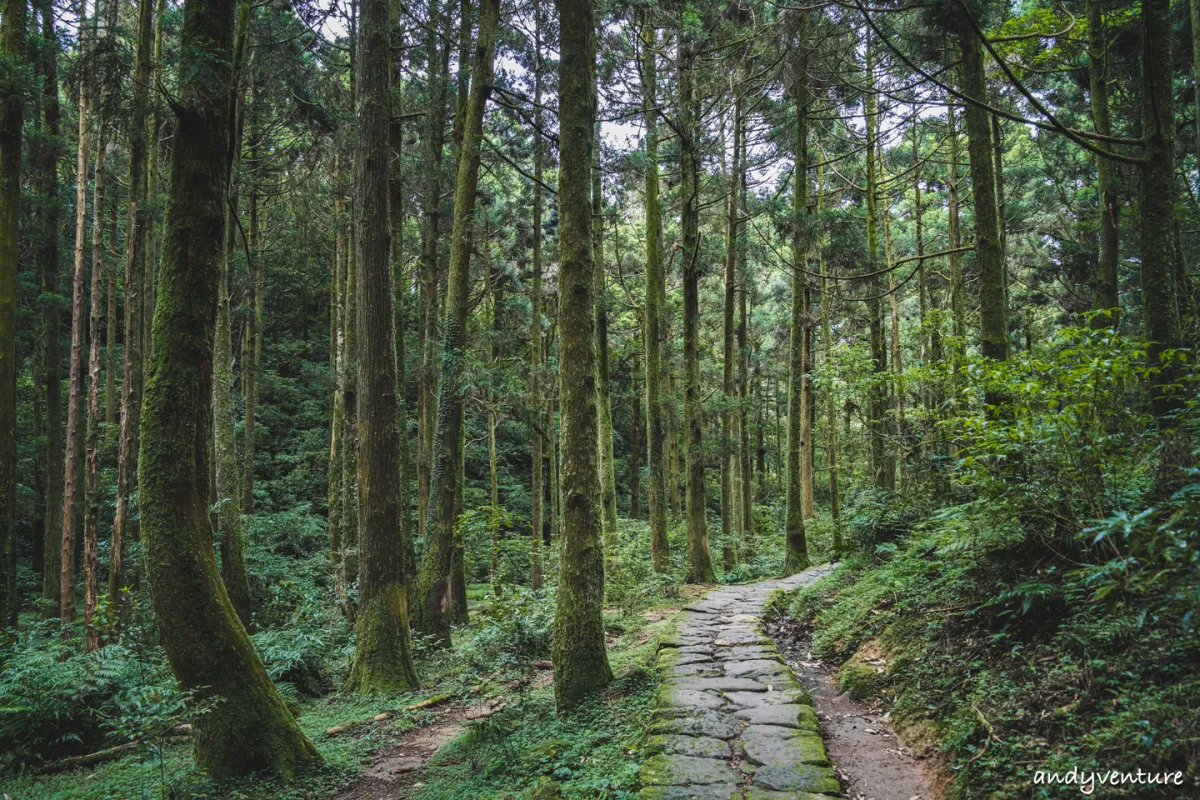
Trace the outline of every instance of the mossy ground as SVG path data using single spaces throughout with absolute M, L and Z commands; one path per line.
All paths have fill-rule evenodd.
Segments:
M 456 632 L 459 649 L 450 653 L 419 650 L 418 668 L 427 690 L 410 694 L 364 698 L 354 695 L 300 700 L 299 723 L 326 761 L 322 769 L 286 786 L 269 779 L 248 780 L 217 788 L 192 769 L 190 743 L 175 739 L 160 752 L 151 750 L 90 769 L 40 777 L 26 776 L 0 781 L 0 792 L 25 800 L 130 800 L 143 797 L 236 798 L 243 800 L 277 800 L 333 798 L 354 781 L 376 751 L 435 718 L 436 708 L 398 715 L 387 722 L 360 725 L 344 735 L 326 736 L 324 730 L 336 724 L 368 718 L 384 709 L 399 708 L 441 692 L 469 702 L 504 702 L 503 710 L 468 724 L 466 730 L 431 759 L 415 798 L 523 798 L 541 782 L 556 781 L 564 798 L 634 797 L 641 756 L 639 749 L 657 684 L 652 665 L 655 633 L 669 623 L 671 604 L 680 600 L 662 597 L 637 613 L 609 608 L 605 615 L 610 662 L 617 677 L 609 689 L 568 714 L 556 714 L 552 686 L 537 678 L 549 674 L 515 661 L 480 675 L 488 667 L 471 651 L 487 639 L 494 624 L 486 608 L 496 603 L 490 585 L 471 585 L 470 604 L 484 613 L 474 615 L 471 625 Z

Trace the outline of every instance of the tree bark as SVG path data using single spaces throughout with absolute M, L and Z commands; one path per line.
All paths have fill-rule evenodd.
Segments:
M 302 732 L 268 676 L 232 605 L 218 573 L 207 509 L 207 493 L 214 334 L 226 207 L 234 0 L 185 0 L 181 32 L 180 76 L 175 109 L 177 120 L 159 294 L 143 408 L 139 464 L 142 493 L 142 533 L 153 604 L 168 661 L 183 690 L 193 691 L 198 699 L 224 698 L 196 720 L 196 766 L 220 781 L 256 771 L 276 773 L 288 778 L 320 762 L 320 757 Z
M 645 230 L 646 252 L 645 287 L 645 336 L 646 406 L 651 562 L 655 572 L 663 572 L 669 567 L 670 557 L 667 535 L 667 500 L 664 450 L 667 446 L 662 399 L 661 314 L 660 296 L 663 279 L 660 251 L 661 229 L 661 210 L 659 206 L 659 180 L 657 126 L 657 67 L 656 63 L 657 33 L 650 21 L 649 10 L 642 12 L 641 48 L 643 87 L 643 118 L 645 129 L 646 168 L 645 179 Z
M 540 590 L 544 581 L 542 546 L 544 538 L 543 525 L 545 495 L 544 480 L 545 431 L 550 423 L 544 409 L 542 386 L 543 356 L 544 345 L 543 336 L 542 238 L 542 146 L 542 80 L 541 37 L 542 7 L 541 0 L 533 0 L 535 20 L 534 33 L 535 40 L 533 161 L 532 256 L 529 390 L 531 422 L 531 587 Z
M 1140 206 L 1141 214 L 1141 276 L 1148 364 L 1154 371 L 1150 378 L 1151 404 L 1161 430 L 1175 427 L 1174 413 L 1181 405 L 1180 393 L 1173 388 L 1181 375 L 1174 352 L 1181 344 L 1181 329 L 1176 281 L 1174 243 L 1174 148 L 1175 128 L 1170 37 L 1170 5 L 1168 0 L 1145 0 L 1142 4 L 1143 32 L 1143 68 L 1142 85 L 1143 127 L 1145 142 Z
M 18 366 L 16 341 L 17 293 L 21 188 L 21 161 L 24 106 L 22 90 L 16 86 L 6 86 L 0 112 L 0 625 L 16 627 L 19 601 L 16 586 L 16 430 L 17 414 L 16 391 Z M 0 52 L 11 64 L 6 74 L 16 79 L 18 65 L 23 65 L 26 59 L 27 0 L 5 0 L 0 9 Z
M 723 329 L 723 377 L 724 408 L 721 419 L 721 515 L 723 568 L 727 572 L 734 570 L 737 558 L 735 540 L 741 532 L 741 515 L 735 511 L 735 450 L 733 446 L 735 417 L 735 322 L 736 318 L 739 218 L 740 208 L 739 203 L 742 120 L 742 96 L 737 85 L 732 110 L 732 156 L 729 177 L 730 189 L 727 207 L 724 278 Z
M 1110 160 L 1097 156 L 1097 189 L 1099 204 L 1099 253 L 1096 267 L 1092 309 L 1096 311 L 1111 310 L 1106 314 L 1098 314 L 1091 319 L 1093 327 L 1116 327 L 1119 321 L 1118 274 L 1118 232 L 1119 202 L 1116 189 L 1116 165 Z M 1098 135 L 1111 135 L 1109 107 L 1107 40 L 1100 0 L 1087 0 L 1088 57 L 1090 98 L 1094 127 Z M 1191 1 L 1195 54 L 1200 55 L 1200 10 L 1200 0 Z M 1200 138 L 1200 120 L 1196 131 Z M 1200 61 L 1194 67 L 1200 71 Z
M 596 314 L 597 401 L 598 407 L 598 440 L 605 551 L 611 555 L 615 547 L 617 515 L 610 376 L 609 369 L 608 318 L 606 292 L 606 276 L 603 253 L 603 203 L 599 127 L 598 123 L 593 148 L 594 166 L 591 179 L 592 219 Z
M 560 24 L 559 106 L 560 133 L 559 208 L 559 351 L 562 428 L 564 519 L 552 653 L 556 702 L 559 709 L 571 708 L 611 682 L 613 676 L 607 660 L 602 610 L 604 591 L 604 563 L 597 442 L 598 402 L 595 346 L 596 308 L 594 294 L 595 279 L 591 236 L 592 218 L 588 174 L 592 168 L 596 111 L 595 64 L 595 10 L 592 0 L 557 0 Z
M 399 485 L 401 460 L 398 417 L 388 184 L 390 175 L 391 59 L 388 0 L 362 0 L 361 26 L 359 31 L 355 175 L 355 259 L 358 271 L 358 339 L 361 345 L 358 368 L 359 430 L 358 488 L 361 506 L 359 599 L 356 652 L 348 687 L 362 693 L 395 693 L 419 686 L 410 652 L 403 535 L 399 530 L 401 514 Z
M 475 45 L 472 78 L 456 184 L 455 204 L 443 338 L 434 456 L 428 503 L 428 544 L 425 550 L 420 583 L 420 629 L 445 647 L 449 645 L 453 602 L 451 580 L 455 535 L 456 475 L 461 457 L 463 408 L 460 385 L 464 365 L 469 291 L 469 267 L 472 228 L 476 201 L 484 111 L 492 83 L 494 50 L 499 20 L 499 0 L 482 0 L 479 35 Z
M 968 140 L 975 232 L 975 251 L 979 277 L 981 352 L 985 358 L 1003 361 L 1008 357 L 1007 319 L 1004 264 L 1000 238 L 1000 227 L 989 113 L 978 105 L 968 103 L 965 110 L 965 126 Z M 961 83 L 964 94 L 982 101 L 987 97 L 982 44 L 972 26 L 965 23 L 959 33 L 961 54 Z M 993 406 L 1001 400 L 993 395 L 987 402 Z
M 865 282 L 871 297 L 867 303 L 869 320 L 873 375 L 873 384 L 868 388 L 869 430 L 869 463 L 872 474 L 872 483 L 878 489 L 889 491 L 895 489 L 895 462 L 887 441 L 890 430 L 888 400 L 888 355 L 880 295 L 881 282 L 876 275 Z M 867 207 L 868 273 L 876 273 L 879 269 L 877 140 L 879 128 L 872 43 L 869 31 L 866 45 L 867 73 L 866 78 L 868 87 L 865 100 L 867 183 Z
M 787 478 L 785 518 L 785 556 L 784 575 L 790 575 L 807 568 L 809 564 L 804 518 L 802 478 L 803 418 L 805 316 L 807 295 L 806 279 L 801 269 L 806 262 L 808 166 L 808 110 L 810 91 L 807 82 L 807 54 L 801 49 L 795 68 L 792 98 L 796 108 L 796 124 L 793 151 L 795 165 L 793 199 L 791 301 L 791 331 L 789 351 Z M 801 48 L 806 31 L 802 25 L 799 35 Z

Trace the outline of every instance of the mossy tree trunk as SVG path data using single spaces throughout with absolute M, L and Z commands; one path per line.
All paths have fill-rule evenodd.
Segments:
M 391 62 L 388 0 L 362 0 L 359 50 L 355 172 L 355 257 L 357 272 L 359 362 L 358 366 L 359 430 L 358 488 L 361 507 L 360 532 L 360 573 L 356 652 L 348 687 L 362 693 L 397 693 L 419 685 L 410 654 L 404 548 L 399 487 L 401 459 L 396 372 L 389 205 L 391 88 L 389 73 Z
M 22 139 L 24 112 L 23 91 L 17 86 L 5 86 L 0 111 L 0 626 L 16 626 L 18 602 L 16 586 L 16 421 L 17 347 L 16 334 Z M 27 0 L 5 0 L 0 8 L 0 57 L 6 61 L 8 80 L 16 79 L 26 59 Z
M 964 113 L 969 155 L 975 231 L 975 252 L 979 278 L 981 352 L 984 357 L 1000 361 L 1006 360 L 1009 354 L 1004 261 L 1001 245 L 1001 231 L 996 188 L 997 180 L 992 145 L 991 122 L 988 110 L 969 102 Z M 959 32 L 961 57 L 960 77 L 963 94 L 984 102 L 987 98 L 983 48 L 972 24 L 964 21 Z M 995 405 L 1001 399 L 990 395 L 987 400 L 989 405 Z M 1166 247 L 1170 247 L 1168 235 Z
M 499 0 L 482 0 L 479 34 L 475 44 L 470 95 L 465 110 L 466 117 L 456 182 L 455 203 L 439 385 L 434 455 L 427 508 L 427 545 L 424 553 L 420 584 L 419 628 L 427 635 L 432 635 L 443 645 L 449 645 L 453 605 L 451 578 L 455 545 L 457 474 L 461 457 L 463 408 L 460 386 L 464 364 L 469 291 L 469 267 L 478 181 L 484 112 L 492 81 L 495 43 L 499 21 Z
M 235 7 L 233 0 L 186 0 L 182 18 L 180 80 L 176 95 L 176 135 L 170 163 L 172 189 L 168 198 L 161 275 L 141 422 L 139 468 L 142 490 L 142 534 L 153 605 L 167 658 L 180 685 L 202 701 L 220 699 L 209 712 L 196 716 L 194 741 L 197 766 L 219 781 L 261 770 L 289 777 L 321 761 L 271 681 L 231 603 L 218 571 L 207 508 L 214 332 L 226 217 L 230 101 Z
M 660 251 L 661 229 L 661 211 L 659 205 L 659 181 L 657 127 L 657 33 L 650 20 L 650 12 L 642 11 L 641 46 L 646 163 L 645 184 L 645 231 L 646 253 L 645 288 L 645 331 L 646 409 L 651 560 L 653 569 L 661 573 L 669 567 L 670 557 L 667 535 L 667 499 L 664 449 L 667 445 L 662 399 L 661 316 L 660 296 L 663 279 Z
M 604 593 L 604 564 L 597 441 L 598 406 L 595 346 L 596 312 L 589 171 L 592 167 L 596 113 L 595 62 L 595 9 L 592 0 L 558 0 L 560 31 L 559 100 L 560 141 L 559 200 L 559 348 L 563 475 L 563 538 L 560 551 L 559 582 L 552 649 L 555 696 L 559 709 L 571 708 L 613 680 L 606 653 L 602 608 Z
M 805 320 L 808 292 L 806 278 L 802 270 L 806 263 L 808 166 L 808 118 L 810 95 L 807 79 L 807 59 L 802 49 L 800 57 L 796 60 L 792 96 L 796 111 L 793 153 L 795 163 L 793 197 L 791 303 L 791 324 L 789 354 L 789 374 L 785 511 L 785 553 L 784 576 L 806 569 L 809 565 L 804 517 L 802 474 L 803 423 L 804 415 L 803 399 L 805 375 Z M 797 34 L 802 40 L 806 33 L 802 23 Z

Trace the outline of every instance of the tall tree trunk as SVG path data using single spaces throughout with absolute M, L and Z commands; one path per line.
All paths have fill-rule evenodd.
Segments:
M 543 340 L 542 239 L 542 146 L 542 81 L 541 38 L 542 0 L 533 0 L 535 19 L 534 36 L 535 40 L 533 161 L 532 256 L 529 392 L 531 424 L 531 586 L 536 590 L 542 587 L 544 579 L 542 548 L 544 538 L 543 519 L 545 493 L 544 482 L 545 432 L 549 422 L 544 410 L 542 386 Z
M 807 78 L 807 53 L 802 49 L 796 63 L 792 95 L 796 110 L 796 124 L 793 151 L 795 165 L 793 199 L 791 302 L 791 331 L 789 351 L 787 478 L 785 521 L 785 575 L 793 574 L 807 568 L 809 564 L 802 498 L 801 463 L 803 440 L 803 406 L 805 314 L 807 283 L 801 268 L 805 265 L 807 243 L 808 137 L 808 109 L 810 94 Z M 799 35 L 801 49 L 805 46 L 806 26 L 802 26 Z
M 836 399 L 832 386 L 825 388 L 826 412 L 826 447 L 829 476 L 829 504 L 832 527 L 832 558 L 840 558 L 843 549 L 840 515 L 840 496 L 839 491 Z M 825 254 L 825 240 L 823 231 L 818 234 L 817 248 L 821 284 L 823 337 L 825 363 L 827 368 L 833 366 L 833 341 L 831 319 L 831 300 L 828 282 L 826 278 L 828 269 Z M 824 219 L 824 166 L 818 166 L 817 187 L 817 207 L 818 217 Z
M 103 239 L 105 202 L 107 187 L 106 160 L 108 140 L 107 135 L 108 121 L 102 112 L 97 121 L 95 175 L 92 210 L 91 255 L 92 261 L 89 333 L 88 387 L 86 437 L 86 476 L 83 536 L 84 616 L 87 648 L 89 652 L 99 648 L 100 640 L 95 614 L 98 606 L 98 546 L 100 475 L 99 429 L 101 423 L 99 397 L 101 373 L 101 327 L 104 313 L 103 309 L 105 266 Z M 101 107 L 105 107 L 106 92 L 101 92 Z
M 398 497 L 400 505 L 399 530 L 403 548 L 404 566 L 404 582 L 410 608 L 416 602 L 418 573 L 412 514 L 412 484 L 415 473 L 412 447 L 409 434 L 406 363 L 407 302 L 409 287 L 404 261 L 405 199 L 403 145 L 404 132 L 401 117 L 405 109 L 402 102 L 392 110 L 389 132 L 388 227 L 391 236 L 390 271 L 395 349 L 395 375 L 397 399 L 397 420 L 400 460 Z M 389 34 L 394 63 L 390 71 L 390 90 L 395 97 L 401 86 L 401 76 L 404 72 L 405 35 L 401 22 L 401 3 L 389 2 Z
M 334 594 L 339 606 L 345 608 L 346 588 L 345 582 L 342 507 L 343 440 L 345 394 L 344 334 L 345 270 L 344 245 L 340 224 L 342 198 L 339 190 L 335 190 L 333 217 L 337 228 L 332 267 L 330 295 L 330 340 L 331 362 L 334 383 L 331 400 L 330 429 L 330 449 L 328 469 L 328 499 L 327 522 L 333 577 Z M 341 174 L 340 154 L 335 153 L 332 176 L 334 187 L 340 186 Z
M 645 334 L 646 408 L 651 561 L 655 572 L 664 572 L 669 566 L 670 556 L 667 535 L 667 499 L 664 449 L 667 445 L 662 399 L 661 314 L 660 298 L 663 275 L 659 244 L 661 239 L 661 212 L 658 199 L 659 191 L 657 124 L 657 76 L 656 63 L 657 33 L 650 21 L 650 11 L 642 10 L 641 47 L 643 90 L 643 119 L 645 130 L 646 171 L 645 176 L 645 230 L 646 252 L 645 287 Z
M 129 198 L 127 209 L 125 264 L 125 299 L 124 314 L 125 344 L 119 441 L 116 509 L 112 535 L 108 584 L 110 629 L 115 628 L 118 613 L 122 610 L 121 590 L 126 586 L 124 572 L 124 548 L 126 535 L 132 531 L 129 509 L 129 499 L 136 482 L 137 472 L 138 430 L 140 425 L 143 373 L 143 290 L 147 241 L 150 230 L 150 213 L 145 207 L 148 191 L 147 171 L 149 150 L 149 85 L 152 68 L 154 19 L 153 0 L 139 0 L 132 115 L 129 139 Z
M 456 474 L 461 456 L 461 431 L 463 410 L 460 386 L 465 351 L 469 290 L 469 266 L 472 228 L 476 201 L 484 111 L 492 83 L 494 50 L 499 18 L 499 0 L 482 0 L 479 36 L 475 45 L 471 85 L 456 183 L 455 204 L 440 376 L 435 449 L 428 504 L 428 544 L 425 550 L 420 583 L 420 629 L 443 645 L 449 645 L 452 607 L 451 576 L 455 534 Z
M 559 351 L 562 427 L 564 519 L 552 653 L 556 704 L 561 709 L 574 707 L 591 694 L 611 683 L 613 675 L 607 660 L 602 612 L 604 593 L 604 565 L 597 442 L 598 403 L 595 346 L 595 279 L 591 236 L 592 220 L 588 173 L 592 169 L 596 110 L 595 65 L 595 12 L 592 0 L 557 0 L 560 23 L 559 108 L 560 131 L 559 210 Z
M 888 380 L 888 354 L 883 321 L 880 281 L 876 275 L 865 282 L 871 298 L 867 303 L 870 331 L 873 377 L 873 384 L 868 388 L 869 458 L 873 486 L 888 491 L 895 489 L 895 463 L 887 441 L 890 430 L 887 386 Z M 866 46 L 866 69 L 867 90 L 865 98 L 866 133 L 867 195 L 868 274 L 879 272 L 878 201 L 878 187 L 877 148 L 879 125 L 875 84 L 873 44 L 868 30 Z
M 1002 361 L 1008 358 L 1007 315 L 1005 296 L 1005 270 L 1000 238 L 1000 226 L 989 112 L 975 104 L 968 103 L 965 110 L 965 125 L 968 142 L 975 230 L 975 252 L 979 275 L 981 353 L 986 358 Z M 959 32 L 961 55 L 961 86 L 966 95 L 984 102 L 987 97 L 983 48 L 972 25 L 964 22 Z M 988 400 L 989 406 L 998 403 L 1001 399 L 992 395 Z
M 641 454 L 643 446 L 642 399 L 640 388 L 640 367 L 637 363 L 638 355 L 634 353 L 634 362 L 631 368 L 631 421 L 629 447 L 630 451 L 630 510 L 629 515 L 631 519 L 640 520 L 642 516 Z
M 424 137 L 423 198 L 421 305 L 420 337 L 422 348 L 422 360 L 418 391 L 418 520 L 419 534 L 427 545 L 429 540 L 427 502 L 428 498 L 436 408 L 438 275 L 438 245 L 439 241 L 443 151 L 447 95 L 444 61 L 449 45 L 439 51 L 439 5 L 437 0 L 431 0 L 429 7 L 429 22 L 425 47 L 428 102 Z
M 501 307 L 504 301 L 504 273 L 493 269 L 490 259 L 490 234 L 486 239 L 484 253 L 488 254 L 485 278 L 490 302 L 491 324 L 488 353 L 488 363 L 491 374 L 491 381 L 488 387 L 488 445 L 490 488 L 490 514 L 489 518 L 490 552 L 489 575 L 495 596 L 501 596 L 501 586 L 499 568 L 501 516 L 499 502 L 499 481 L 496 437 L 501 374 L 500 363 L 503 328 Z
M 900 492 L 908 489 L 908 477 L 906 443 L 907 439 L 905 408 L 905 391 L 903 375 L 898 292 L 895 271 L 895 254 L 891 228 L 889 195 L 886 189 L 879 194 L 881 205 L 880 213 L 884 230 L 886 267 L 888 271 L 888 293 L 890 317 L 890 353 L 893 388 L 893 399 L 897 432 L 895 458 L 898 469 Z M 887 182 L 883 164 L 883 146 L 878 143 L 880 184 Z
M 736 392 L 737 400 L 738 466 L 738 480 L 737 489 L 741 499 L 738 504 L 741 514 L 741 530 L 745 557 L 749 557 L 753 551 L 753 517 L 752 464 L 750 455 L 749 404 L 749 363 L 747 297 L 749 290 L 749 273 L 746 259 L 743 254 L 739 259 L 738 265 L 740 288 L 738 295 L 738 319 L 736 335 L 737 361 Z M 743 207 L 738 213 L 744 213 L 746 190 L 746 148 L 744 128 L 741 137 L 742 155 L 740 159 L 740 173 L 737 178 Z
M 611 555 L 615 545 L 617 515 L 609 359 L 606 277 L 603 252 L 603 204 L 599 128 L 594 136 L 594 167 L 592 171 L 592 236 L 593 242 L 596 314 L 597 399 L 598 413 L 598 440 L 605 551 Z
M 245 104 L 241 80 L 244 70 L 252 5 L 246 0 L 241 0 L 239 7 L 233 69 L 233 90 L 230 103 L 230 143 L 228 155 L 231 179 L 228 191 L 227 216 L 217 298 L 217 312 L 214 334 L 213 377 L 213 443 L 221 574 L 227 592 L 241 622 L 248 630 L 252 629 L 250 587 L 244 559 L 239 494 L 233 389 L 234 361 L 230 315 L 231 274 L 233 270 L 232 256 L 236 242 L 238 181 L 234 176 L 241 160 L 244 108 Z
M 161 282 L 143 409 L 139 464 L 142 489 L 142 532 L 153 605 L 167 658 L 181 687 L 201 700 L 224 698 L 196 720 L 196 765 L 218 781 L 258 771 L 290 777 L 321 761 L 272 683 L 231 604 L 217 569 L 207 508 L 207 486 L 214 333 L 226 207 L 234 0 L 186 0 L 182 19 L 176 134 L 171 159 L 171 191 L 167 206 Z
M 721 519 L 723 568 L 727 573 L 734 569 L 737 557 L 735 541 L 741 531 L 741 519 L 735 508 L 735 450 L 733 446 L 735 415 L 735 328 L 737 293 L 739 202 L 742 123 L 742 100 L 740 80 L 735 79 L 735 95 L 732 110 L 732 152 L 729 176 L 730 188 L 727 208 L 724 277 L 723 330 L 723 377 L 724 409 L 721 416 Z
M 359 541 L 360 525 L 359 480 L 358 475 L 359 430 L 357 408 L 358 370 L 358 355 L 357 265 L 355 235 L 352 227 L 347 227 L 350 221 L 342 221 L 341 229 L 343 256 L 346 263 L 343 302 L 343 398 L 342 515 L 343 577 L 348 590 L 358 582 L 360 557 Z M 348 618 L 354 620 L 358 606 L 352 601 L 348 601 L 346 608 Z M 351 214 L 355 213 L 353 195 L 350 202 Z
M 1152 408 L 1161 429 L 1176 426 L 1173 415 L 1181 403 L 1180 393 L 1171 389 L 1180 376 L 1176 355 L 1168 352 L 1180 347 L 1181 339 L 1173 239 L 1174 217 L 1174 147 L 1175 125 L 1170 38 L 1170 5 L 1168 0 L 1145 0 L 1142 4 L 1143 32 L 1143 66 L 1142 85 L 1143 127 L 1145 143 L 1140 205 L 1141 217 L 1141 269 L 1148 365 L 1155 370 L 1150 378 Z
M 16 389 L 18 369 L 16 335 L 21 176 L 22 129 L 24 118 L 23 90 L 17 86 L 4 86 L 4 100 L 0 109 L 0 626 L 16 626 L 19 601 L 16 586 L 16 426 L 17 416 Z M 18 67 L 26 61 L 27 0 L 4 0 L 0 10 L 0 54 L 9 61 L 8 80 L 18 79 Z
M 68 411 L 60 569 L 60 619 L 65 626 L 76 619 L 75 591 L 77 542 L 84 488 L 81 484 L 83 455 L 83 433 L 81 428 L 85 423 L 83 360 L 85 337 L 84 303 L 86 290 L 87 180 L 89 160 L 90 98 L 90 77 L 87 73 L 88 57 L 88 24 L 84 2 L 80 15 L 80 48 L 84 56 L 84 68 L 78 78 L 79 85 L 74 256 L 71 342 Z
M 401 462 L 398 418 L 388 185 L 390 174 L 391 56 L 388 0 L 362 0 L 356 111 L 355 204 L 355 259 L 357 263 L 358 339 L 361 346 L 358 368 L 360 445 L 357 477 L 361 507 L 359 599 L 356 652 L 348 686 L 362 693 L 397 693 L 419 685 L 409 649 L 403 534 L 397 535 L 401 516 L 399 483 Z
M 52 4 L 47 0 L 39 0 L 37 7 L 40 17 L 42 43 L 37 66 L 43 85 L 40 125 L 43 138 L 30 157 L 35 170 L 35 188 L 42 201 L 38 213 L 41 235 L 37 241 L 35 254 L 43 297 L 54 297 L 60 292 L 59 239 L 61 216 L 58 161 L 61 156 L 59 95 L 57 60 L 60 49 L 55 28 Z M 40 304 L 44 338 L 42 376 L 45 387 L 46 484 L 42 576 L 43 611 L 46 617 L 58 616 L 60 605 L 61 547 L 63 500 L 63 430 L 61 384 L 61 320 L 57 301 L 50 300 Z M 3 164 L 3 145 L 0 145 L 0 164 Z
M 242 484 L 240 494 L 242 514 L 251 515 L 254 509 L 254 468 L 255 446 L 254 438 L 259 369 L 261 358 L 261 331 L 262 317 L 261 304 L 262 269 L 259 260 L 260 212 L 257 188 L 251 187 L 248 199 L 249 205 L 246 292 L 246 317 L 242 340 L 242 357 L 241 361 L 244 407 Z M 255 169 L 258 159 L 254 148 L 249 155 L 249 168 Z M 256 134 L 252 123 L 250 135 L 253 141 Z
M 965 312 L 965 284 L 960 253 L 956 252 L 961 244 L 959 188 L 959 164 L 960 152 L 955 107 L 952 101 L 947 106 L 947 137 L 949 141 L 950 164 L 948 168 L 948 243 L 952 252 L 949 257 L 950 267 L 950 288 L 951 332 L 954 339 L 955 371 L 961 365 L 965 352 L 966 325 Z
M 711 560 L 707 527 L 706 488 L 703 446 L 703 405 L 699 356 L 699 282 L 702 266 L 699 256 L 699 187 L 700 157 L 697 151 L 697 137 L 699 133 L 699 104 L 696 93 L 696 66 L 698 45 L 686 25 L 681 24 L 678 39 L 678 86 L 681 181 L 681 216 L 684 311 L 684 349 L 687 461 L 686 506 L 688 546 L 688 583 L 715 583 L 716 579 Z
M 1095 274 L 1095 284 L 1092 306 L 1094 311 L 1111 310 L 1110 314 L 1098 314 L 1091 320 L 1094 327 L 1116 327 L 1119 320 L 1118 275 L 1118 232 L 1119 200 L 1117 196 L 1115 164 L 1109 159 L 1096 157 L 1098 183 L 1097 188 L 1099 204 L 1099 251 Z M 1109 107 L 1107 41 L 1100 0 L 1087 0 L 1088 54 L 1090 99 L 1094 127 L 1097 133 L 1106 136 L 1111 134 Z M 1200 55 L 1200 0 L 1191 1 L 1195 54 Z M 1200 120 L 1197 120 L 1197 137 L 1200 145 Z M 1200 70 L 1200 62 L 1196 62 L 1195 69 Z

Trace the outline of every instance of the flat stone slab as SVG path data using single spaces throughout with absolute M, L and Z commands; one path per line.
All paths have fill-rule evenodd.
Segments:
M 738 709 L 785 705 L 812 705 L 812 699 L 804 689 L 788 689 L 781 691 L 759 692 L 728 692 L 723 696 L 732 706 Z
M 688 634 L 666 634 L 659 639 L 659 649 L 672 648 L 676 648 L 694 645 L 707 645 L 713 643 L 713 635 L 708 635 L 704 636 Z
M 747 800 L 830 800 L 828 795 L 791 791 L 778 791 L 752 786 L 743 788 L 742 799 Z
M 642 789 L 639 794 L 640 800 L 741 800 L 744 796 L 742 786 L 735 784 L 719 785 L 677 786 L 648 786 Z
M 702 662 L 668 666 L 660 668 L 660 672 L 665 680 L 695 676 L 702 677 L 719 677 L 721 673 L 721 667 L 713 661 L 706 661 Z
M 754 785 L 769 789 L 780 790 L 792 790 L 824 794 L 838 794 L 841 788 L 832 769 L 828 767 L 803 764 L 785 764 L 783 765 L 765 765 L 757 767 L 754 772 L 752 781 Z
M 712 663 L 712 658 L 710 654 L 681 652 L 675 649 L 667 649 L 659 652 L 656 666 L 660 669 L 671 666 L 677 666 L 698 663 Z
M 754 645 L 765 645 L 770 644 L 770 639 L 763 633 L 752 631 L 733 631 L 720 634 L 714 643 L 719 646 Z
M 768 677 L 780 680 L 785 676 L 790 676 L 790 672 L 785 665 L 775 660 L 759 659 L 732 661 L 726 660 L 724 667 L 724 674 L 730 677 L 747 677 L 767 679 Z
M 729 784 L 738 781 L 738 776 L 724 761 L 690 756 L 658 754 L 651 757 L 644 762 L 639 772 L 639 778 L 644 785 L 688 786 L 710 784 Z
M 716 711 L 698 711 L 691 714 L 674 716 L 669 718 L 660 718 L 650 726 L 649 734 L 673 735 L 706 736 L 726 740 L 736 737 L 743 726 L 738 720 L 727 714 Z
M 657 706 L 661 709 L 669 708 L 711 710 L 718 710 L 725 706 L 725 701 L 719 696 L 712 693 L 694 690 L 678 689 L 667 684 L 660 687 L 657 696 Z
M 731 757 L 731 748 L 728 742 L 712 737 L 668 734 L 652 736 L 646 742 L 645 749 L 648 754 L 682 755 L 695 757 L 726 760 Z
M 725 692 L 736 691 L 763 692 L 767 691 L 767 685 L 747 678 L 710 677 L 675 678 L 671 682 L 675 688 L 705 691 Z
M 687 654 L 697 654 L 713 656 L 716 649 L 710 645 L 687 645 L 682 647 L 676 648 L 677 652 Z
M 783 664 L 782 657 L 774 646 L 755 645 L 739 646 L 723 647 L 713 651 L 724 660 L 736 660 L 765 659 L 776 660 Z
M 791 764 L 807 764 L 821 766 L 829 766 L 822 740 L 818 734 L 768 726 L 753 726 L 743 731 L 741 738 L 741 746 L 747 760 L 758 766 L 785 766 Z M 787 732 L 779 735 L 774 731 Z
M 766 705 L 740 709 L 733 712 L 734 716 L 755 725 L 767 725 L 784 727 L 803 730 L 819 731 L 819 724 L 812 706 L 797 704 L 786 704 L 784 705 Z

